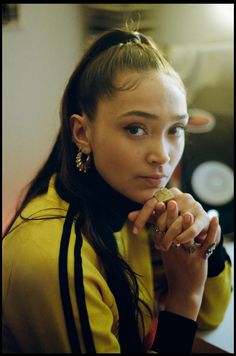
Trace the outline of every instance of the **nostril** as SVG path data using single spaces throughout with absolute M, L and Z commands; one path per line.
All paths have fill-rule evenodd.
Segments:
M 163 165 L 169 162 L 170 160 L 170 159 L 169 155 L 168 155 L 164 153 L 161 153 L 157 155 L 152 154 L 148 155 L 147 159 L 148 163 L 153 164 L 159 165 Z

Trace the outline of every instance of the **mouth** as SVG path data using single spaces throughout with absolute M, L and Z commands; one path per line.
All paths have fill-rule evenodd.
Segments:
M 152 187 L 160 187 L 165 185 L 167 177 L 166 175 L 155 175 L 151 176 L 145 176 L 141 177 L 144 181 L 147 184 Z

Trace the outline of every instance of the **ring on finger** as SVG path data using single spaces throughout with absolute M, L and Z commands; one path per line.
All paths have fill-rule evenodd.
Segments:
M 213 243 L 206 251 L 204 255 L 204 258 L 207 259 L 211 256 L 215 249 L 217 245 L 215 244 L 217 243 Z
M 153 231 L 157 234 L 165 235 L 164 234 L 166 233 L 160 229 L 158 225 L 152 224 L 151 223 L 151 227 Z
M 178 248 L 182 245 L 179 243 L 174 243 L 173 241 L 172 245 L 173 247 Z
M 165 202 L 169 200 L 174 198 L 174 196 L 172 192 L 168 189 L 165 187 L 163 187 L 159 189 L 154 195 L 154 196 L 158 203 L 159 202 Z
M 194 242 L 193 244 L 187 247 L 183 245 L 180 246 L 184 249 L 184 250 L 190 254 L 195 252 L 196 250 L 202 246 L 202 244 L 200 243 Z

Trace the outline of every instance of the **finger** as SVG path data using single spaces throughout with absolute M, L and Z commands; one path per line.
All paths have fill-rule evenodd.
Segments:
M 204 257 L 207 258 L 210 251 L 209 249 L 213 248 L 216 246 L 218 230 L 219 226 L 218 217 L 214 216 L 211 220 L 210 222 L 206 240 L 205 241 L 203 245 L 203 249 Z
M 183 226 L 182 227 L 183 221 L 183 217 L 181 216 L 179 216 L 171 225 L 168 229 L 164 237 L 161 242 L 162 246 L 167 250 L 172 244 L 174 240 L 175 242 L 176 237 L 182 232 Z
M 218 222 L 218 227 L 216 239 L 216 244 L 218 245 L 220 241 L 221 237 L 221 228 Z M 217 212 L 218 211 L 211 210 L 210 209 L 207 213 L 210 219 L 213 219 L 211 218 L 215 216 L 217 217 L 219 216 Z
M 183 214 L 183 230 L 187 230 L 193 223 L 194 222 L 194 218 L 193 214 L 189 213 L 191 212 L 187 212 Z M 194 239 L 193 239 L 187 243 L 184 244 L 185 247 L 189 247 L 190 246 L 194 243 Z
M 165 235 L 165 232 L 160 232 L 162 231 L 161 228 L 159 232 L 156 232 L 153 238 L 155 245 L 158 245 L 158 248 L 161 249 L 162 249 L 162 241 Z M 159 226 L 159 225 L 157 225 L 159 230 L 160 227 Z
M 158 226 L 161 231 L 166 232 L 167 228 L 167 210 L 165 210 L 158 218 L 154 223 L 154 224 Z
M 210 244 L 216 242 L 218 227 L 219 226 L 218 217 L 215 216 L 211 218 L 208 231 L 207 234 L 207 236 L 204 242 L 204 248 L 206 245 L 206 247 Z
M 178 215 L 178 206 L 176 202 L 177 201 L 172 200 L 167 203 L 167 217 L 166 226 L 168 227 L 177 219 Z
M 128 215 L 128 219 L 132 222 L 133 222 L 135 226 L 133 232 L 136 233 L 140 232 L 143 227 L 147 222 L 152 224 L 155 225 L 157 224 L 157 220 L 160 215 L 165 211 L 166 207 L 164 203 L 160 202 L 161 203 L 156 203 L 155 210 L 152 210 L 151 214 L 147 220 L 143 212 L 143 210 L 144 208 L 140 210 L 131 212 Z M 143 219 L 143 225 L 138 227 L 139 223 L 140 225 L 140 220 Z M 139 230 L 136 230 L 136 226 L 138 229 Z M 134 232 L 134 230 L 137 231 L 138 232 Z M 146 205 L 145 208 L 146 210 Z
M 154 241 L 154 247 L 157 249 L 161 251 L 165 251 L 165 248 L 164 250 L 160 242 L 155 240 Z
M 221 227 L 218 223 L 218 226 L 216 238 L 216 244 L 218 245 L 220 243 L 221 237 Z
M 148 222 L 149 222 L 155 225 L 158 225 L 158 222 L 157 221 L 160 216 L 166 211 L 166 207 L 165 203 L 161 202 L 158 202 L 156 205 L 155 209 L 152 214 L 148 220 Z
M 156 205 L 155 209 L 160 212 L 164 211 L 166 208 L 166 206 L 164 202 L 157 202 Z
M 163 212 L 165 211 L 166 207 L 164 203 L 162 202 L 158 203 L 157 203 L 155 207 L 155 211 L 154 209 L 152 213 L 153 217 L 153 224 L 156 218 Z M 136 210 L 138 211 L 133 211 L 128 214 L 128 219 L 132 222 L 134 222 L 137 218 L 141 211 L 142 210 Z
M 183 230 L 186 230 L 192 225 L 194 221 L 194 217 L 192 213 L 188 212 L 187 212 L 183 214 Z
M 134 222 L 135 221 L 137 217 L 140 212 L 140 210 L 136 211 L 133 211 L 128 214 L 128 219 L 132 222 Z
M 143 207 L 140 211 L 134 223 L 133 233 L 136 234 L 137 234 L 141 231 L 148 220 L 153 213 L 157 204 L 157 202 L 155 198 L 151 198 L 153 199 L 150 199 L 145 203 Z
M 192 240 L 198 236 L 200 235 L 202 236 L 207 233 L 209 226 L 210 219 L 209 218 L 206 214 L 199 214 L 195 219 L 195 220 L 191 226 L 184 231 L 176 238 L 177 242 L 182 243 L 186 243 Z M 203 228 L 204 225 L 204 230 Z

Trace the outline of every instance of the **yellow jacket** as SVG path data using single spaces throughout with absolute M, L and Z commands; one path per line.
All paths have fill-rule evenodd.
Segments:
M 58 219 L 39 220 L 35 219 L 24 223 L 19 216 L 12 229 L 21 223 L 17 228 L 3 239 L 3 344 L 4 352 L 19 351 L 25 353 L 71 353 L 70 346 L 67 335 L 59 287 L 58 261 L 60 244 L 63 226 L 68 207 L 68 203 L 61 199 L 55 189 L 55 176 L 52 176 L 47 193 L 34 199 L 24 210 L 22 214 L 25 217 L 38 218 L 59 215 Z M 101 264 L 93 249 L 83 235 L 83 243 L 81 251 L 84 283 L 89 320 L 97 353 L 120 353 L 120 348 L 118 340 L 118 312 L 115 299 L 106 282 Z M 137 236 L 132 234 L 131 227 L 128 222 L 121 230 L 115 234 L 120 252 L 135 272 L 141 276 L 138 281 L 140 289 L 141 298 L 154 310 L 154 290 L 152 260 L 150 244 L 150 238 L 145 230 Z M 215 277 L 208 278 L 205 289 L 201 310 L 199 316 L 199 326 L 210 328 L 218 325 L 222 320 L 229 301 L 231 288 L 231 273 L 230 264 L 226 260 L 224 271 Z M 74 229 L 72 229 L 69 243 L 68 262 L 69 288 L 75 322 L 81 345 L 82 352 L 85 352 L 76 302 L 74 280 L 74 252 L 75 236 Z M 148 333 L 151 323 L 149 314 L 144 309 L 145 333 Z

